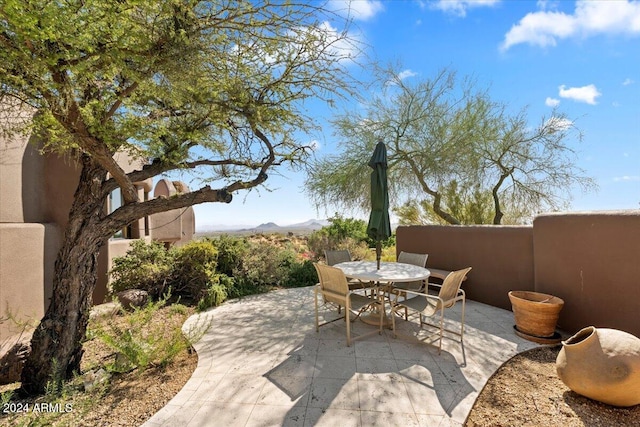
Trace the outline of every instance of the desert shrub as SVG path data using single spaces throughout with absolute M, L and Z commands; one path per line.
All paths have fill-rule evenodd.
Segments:
M 208 309 L 208 308 L 217 306 L 223 303 L 227 298 L 227 289 L 224 284 L 217 283 L 209 286 L 206 290 L 204 294 L 197 303 L 197 307 L 198 311 L 202 311 Z
M 248 249 L 249 244 L 245 238 L 226 235 L 222 235 L 215 239 L 203 239 L 210 242 L 216 247 L 218 252 L 217 265 L 218 272 L 230 277 L 235 275 L 236 272 L 241 270 L 244 261 L 244 257 Z
M 353 259 L 356 260 L 366 259 L 370 251 L 367 245 L 364 241 L 359 241 L 349 237 L 343 239 L 338 241 L 331 239 L 328 235 L 323 233 L 322 229 L 312 233 L 308 239 L 309 250 L 313 255 L 314 260 L 323 259 L 325 250 L 349 250 Z
M 207 294 L 210 287 L 218 282 L 218 275 L 216 270 L 218 251 L 210 241 L 200 240 L 196 241 L 192 241 L 183 246 L 176 249 L 174 265 L 172 276 L 171 288 L 173 293 L 181 296 L 185 296 L 194 300 L 192 301 L 198 301 Z
M 296 262 L 290 266 L 287 278 L 284 284 L 285 287 L 301 287 L 313 285 L 318 282 L 318 279 L 316 271 L 311 260 L 305 260 L 302 262 Z
M 180 315 L 180 320 L 170 327 L 164 322 L 156 322 L 154 318 L 170 297 L 166 295 L 163 299 L 148 304 L 142 308 L 138 308 L 121 318 L 116 317 L 99 326 L 90 326 L 87 335 L 100 340 L 116 352 L 114 360 L 106 366 L 107 370 L 114 372 L 125 372 L 135 369 L 144 370 L 152 366 L 165 366 L 172 362 L 179 353 L 186 350 L 190 344 L 183 334 L 181 328 L 184 315 L 176 311 L 169 310 L 169 316 Z
M 247 279 L 257 288 L 273 286 L 279 286 L 285 281 L 288 274 L 288 268 L 292 261 L 296 257 L 295 253 L 287 249 L 283 249 L 267 241 L 252 241 L 249 246 L 241 269 L 235 273 L 236 278 Z
M 171 280 L 174 262 L 174 256 L 172 252 L 165 249 L 163 245 L 157 242 L 146 243 L 142 240 L 134 240 L 125 256 L 113 258 L 113 268 L 109 271 L 112 279 L 111 288 L 113 294 L 128 289 L 141 289 L 147 291 L 151 295 L 161 295 Z
M 367 236 L 367 221 L 351 218 L 343 218 L 337 214 L 329 219 L 330 225 L 324 227 L 314 232 L 309 236 L 308 241 L 309 249 L 314 255 L 314 259 L 322 259 L 324 250 L 349 250 L 353 259 L 357 260 L 370 258 L 370 248 L 375 248 L 376 242 Z M 395 235 L 392 235 L 390 238 L 382 242 L 382 246 L 386 248 L 395 246 Z
M 112 284 L 112 292 L 116 293 L 125 289 L 142 289 L 147 291 L 153 299 L 157 299 L 169 291 L 177 297 L 183 297 L 188 302 L 197 303 L 208 294 L 212 286 L 220 283 L 220 275 L 216 269 L 218 253 L 216 248 L 209 240 L 191 241 L 182 247 L 166 250 L 162 244 L 156 242 L 146 243 L 140 240 L 132 242 L 132 246 L 125 256 L 114 258 L 114 268 L 110 271 L 114 280 Z

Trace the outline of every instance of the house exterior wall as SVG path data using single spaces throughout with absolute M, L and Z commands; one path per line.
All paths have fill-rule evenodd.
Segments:
M 0 134 L 0 342 L 15 332 L 12 321 L 5 319 L 11 315 L 20 321 L 39 320 L 44 314 L 50 300 L 54 273 L 54 263 L 62 243 L 63 234 L 68 221 L 68 216 L 80 175 L 80 169 L 73 159 L 52 154 L 41 155 L 38 148 L 40 144 L 29 135 L 16 134 L 10 137 Z M 107 271 L 110 269 L 113 257 L 124 255 L 133 240 L 113 238 L 104 245 L 99 256 L 97 284 L 93 297 L 93 303 L 103 303 L 107 297 L 108 283 Z M 179 233 L 175 233 L 173 243 L 182 244 L 191 239 L 195 230 L 195 220 L 192 207 L 185 212 L 178 210 L 164 220 L 179 223 Z M 15 120 L 28 121 L 31 113 L 17 109 L 0 108 L 0 122 L 10 123 Z M 134 159 L 120 153 L 113 156 L 126 173 L 142 167 L 144 159 Z M 143 218 L 130 225 L 131 237 L 150 239 L 151 230 Z M 141 200 L 148 198 L 154 183 L 149 179 L 135 183 Z M 187 186 L 181 183 L 181 191 L 189 190 Z
M 51 295 L 51 285 L 53 278 L 54 264 L 56 255 L 61 243 L 61 231 L 56 224 L 28 223 L 0 223 L 0 320 L 0 343 L 7 337 L 20 332 L 18 325 L 13 321 L 24 322 L 38 321 L 43 315 Z
M 42 186 L 44 160 L 35 147 L 28 143 L 29 135 L 18 135 L 10 140 L 5 139 L 0 136 L 0 183 L 2 190 L 0 194 L 0 223 L 12 223 L 41 222 L 45 221 L 44 190 Z
M 462 287 L 470 299 L 511 310 L 508 294 L 509 290 L 526 290 L 556 295 L 565 301 L 558 323 L 558 328 L 570 334 L 588 325 L 615 328 L 640 336 L 640 210 L 625 211 L 547 214 L 536 217 L 532 226 L 515 227 L 493 226 L 423 226 L 397 227 L 397 251 L 428 253 L 427 267 L 453 270 L 469 266 L 474 267 Z

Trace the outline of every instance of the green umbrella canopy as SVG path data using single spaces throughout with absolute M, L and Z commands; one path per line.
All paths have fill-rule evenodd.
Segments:
M 381 249 L 380 241 L 388 239 L 391 235 L 391 231 L 389 215 L 389 204 L 387 174 L 387 150 L 385 144 L 381 141 L 379 141 L 368 164 L 373 170 L 371 174 L 371 211 L 367 228 L 367 233 L 369 237 L 377 241 L 376 250 L 376 257 L 379 265 Z

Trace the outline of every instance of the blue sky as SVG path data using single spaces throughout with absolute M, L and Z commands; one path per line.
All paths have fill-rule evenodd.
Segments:
M 474 75 L 480 87 L 488 87 L 492 98 L 506 103 L 516 112 L 526 106 L 532 126 L 536 124 L 555 107 L 569 116 L 584 135 L 582 142 L 576 145 L 581 154 L 578 164 L 599 186 L 598 192 L 583 194 L 579 190 L 565 189 L 571 196 L 571 210 L 640 209 L 640 1 L 607 0 L 599 1 L 515 1 L 511 0 L 439 1 L 330 1 L 330 7 L 343 13 L 349 11 L 355 22 L 350 32 L 367 46 L 367 55 L 382 62 L 400 62 L 407 78 L 429 79 L 444 67 L 455 70 L 459 76 Z M 283 169 L 280 176 L 271 175 L 267 182 L 269 189 L 236 194 L 231 204 L 205 204 L 195 206 L 197 227 L 201 229 L 215 225 L 248 226 L 269 222 L 285 225 L 333 215 L 333 209 L 316 211 L 302 190 L 304 174 Z M 317 156 L 334 153 L 338 142 L 328 126 L 321 133 L 307 138 L 318 141 Z M 332 111 L 319 107 L 315 113 L 323 119 L 330 119 Z M 346 215 L 366 218 L 366 213 L 342 212 Z M 353 69 L 366 79 L 366 70 Z

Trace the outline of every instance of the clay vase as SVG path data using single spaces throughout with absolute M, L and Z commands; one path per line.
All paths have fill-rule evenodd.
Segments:
M 563 347 L 559 353 L 556 362 L 556 368 L 559 378 L 573 391 L 588 398 L 619 407 L 627 407 L 640 404 L 640 338 L 620 330 L 600 328 L 590 326 L 581 330 L 570 338 L 563 342 Z

